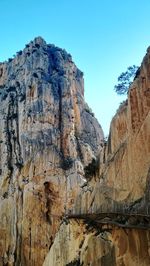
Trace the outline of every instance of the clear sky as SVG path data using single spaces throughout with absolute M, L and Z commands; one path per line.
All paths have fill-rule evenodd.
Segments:
M 85 88 L 85 98 L 97 118 L 101 124 L 106 135 L 108 134 L 110 121 L 123 98 L 115 94 L 113 88 L 117 81 L 117 77 L 130 65 L 140 65 L 147 48 L 150 44 L 150 0 L 56 0 L 0 0 L 0 61 L 6 60 L 18 51 L 24 48 L 25 45 L 36 36 L 42 36 L 48 43 L 52 43 L 67 50 L 71 54 L 76 65 L 84 72 Z

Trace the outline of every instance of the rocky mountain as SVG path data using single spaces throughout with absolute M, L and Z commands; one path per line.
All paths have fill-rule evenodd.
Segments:
M 89 165 L 92 161 L 96 162 L 103 143 L 103 132 L 101 128 L 84 99 L 83 74 L 74 64 L 70 55 L 65 51 L 52 45 L 47 45 L 45 41 L 39 37 L 27 45 L 23 51 L 18 52 L 15 58 L 6 62 L 0 64 L 0 116 L 1 120 L 0 135 L 0 209 L 0 265 L 41 265 L 53 242 L 55 235 L 60 225 L 62 215 L 72 206 L 77 193 L 85 181 L 85 172 L 84 168 Z
M 84 266 L 145 265 L 150 265 L 150 133 L 150 48 L 145 56 L 138 75 L 131 86 L 127 101 L 121 105 L 111 123 L 108 141 L 104 141 L 103 131 L 84 99 L 84 89 L 83 74 L 75 65 L 70 54 L 60 48 L 48 44 L 39 36 L 28 44 L 23 51 L 19 51 L 14 58 L 0 64 L 0 116 L 1 120 L 0 137 L 0 265 L 17 266 Z
M 150 49 L 148 49 L 146 55 L 143 60 L 139 73 L 130 88 L 127 101 L 122 104 L 118 110 L 111 123 L 109 137 L 101 150 L 99 162 L 99 166 L 96 171 L 96 175 L 91 175 L 91 177 L 78 194 L 76 198 L 75 203 L 70 213 L 68 213 L 67 220 L 62 223 L 59 230 L 56 235 L 54 242 L 44 262 L 44 266 L 55 265 L 65 265 L 69 266 L 74 265 L 91 266 L 117 266 L 146 266 L 150 265 L 150 77 Z M 65 248 L 62 244 L 65 243 Z

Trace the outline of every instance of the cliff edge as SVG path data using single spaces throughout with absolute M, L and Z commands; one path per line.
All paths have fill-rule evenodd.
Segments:
M 84 266 L 133 265 L 146 266 L 150 265 L 150 133 L 150 50 L 149 48 L 141 66 L 140 71 L 130 88 L 127 101 L 121 105 L 111 123 L 108 141 L 104 141 L 103 131 L 84 99 L 84 89 L 83 74 L 75 65 L 70 54 L 56 46 L 47 44 L 42 38 L 38 37 L 28 44 L 23 51 L 19 51 L 14 58 L 0 64 L 0 116 L 1 120 L 0 137 L 0 265 L 53 266 Z
M 44 266 L 57 265 L 65 265 L 69 266 L 73 265 L 112 266 L 120 265 L 131 266 L 150 265 L 150 172 L 150 78 L 150 50 L 148 49 L 141 65 L 139 73 L 130 88 L 128 95 L 128 99 L 120 106 L 111 123 L 108 141 L 104 143 L 99 156 L 99 164 L 94 166 L 96 170 L 94 176 L 91 168 L 86 168 L 90 177 L 87 182 L 78 193 L 71 211 L 66 216 L 67 220 L 62 223 L 59 230 L 56 235 L 54 243 L 45 260 Z M 62 245 L 65 241 L 65 246 Z
M 101 128 L 90 109 L 84 100 L 83 74 L 74 64 L 71 57 L 66 51 L 52 45 L 48 45 L 40 36 L 28 44 L 23 51 L 19 51 L 13 60 L 10 58 L 8 62 L 0 63 L 0 116 L 1 120 L 0 135 L 0 240 L 0 265 L 42 265 L 45 257 L 51 246 L 61 221 L 63 214 L 72 206 L 77 193 L 81 188 L 80 186 L 85 182 L 84 177 L 84 169 L 92 160 L 96 160 L 103 142 L 103 132 Z

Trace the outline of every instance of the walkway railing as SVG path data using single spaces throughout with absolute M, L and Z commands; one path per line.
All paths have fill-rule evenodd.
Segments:
M 150 230 L 150 215 L 147 215 L 135 213 L 126 213 L 114 212 L 110 213 L 104 212 L 100 212 L 102 213 L 95 213 L 75 214 L 69 214 L 65 215 L 65 218 L 68 219 L 72 219 L 83 220 L 88 223 L 98 225 L 107 225 L 116 226 L 125 228 L 129 228 L 142 229 Z

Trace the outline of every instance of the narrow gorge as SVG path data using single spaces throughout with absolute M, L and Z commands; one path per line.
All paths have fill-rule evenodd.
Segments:
M 18 52 L 14 58 L 0 64 L 0 116 L 1 120 L 0 133 L 0 266 L 122 266 L 150 266 L 150 260 L 150 48 L 148 48 L 140 68 L 130 88 L 127 100 L 121 104 L 111 122 L 108 140 L 104 139 L 103 131 L 92 111 L 84 100 L 84 85 L 83 74 L 75 65 L 70 54 L 64 50 L 45 42 L 41 37 L 38 37 L 25 46 L 24 50 Z

